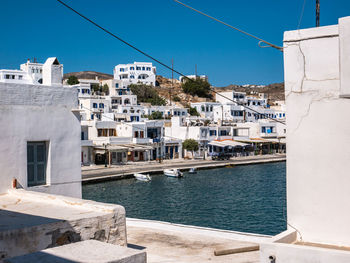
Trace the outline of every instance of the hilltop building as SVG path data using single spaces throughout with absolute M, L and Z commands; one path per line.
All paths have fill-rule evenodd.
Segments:
M 145 62 L 136 62 L 128 64 L 120 64 L 114 67 L 114 78 L 115 82 L 113 87 L 120 88 L 122 87 L 126 89 L 128 85 L 133 84 L 141 83 L 143 84 L 155 86 L 156 78 L 156 67 L 151 64 L 153 63 Z

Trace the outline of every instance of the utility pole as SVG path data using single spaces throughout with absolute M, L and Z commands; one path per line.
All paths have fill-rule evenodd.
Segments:
M 174 79 L 173 74 L 173 57 L 172 60 L 172 76 L 171 85 L 171 90 L 170 88 L 169 92 L 170 106 L 172 106 L 172 104 L 171 91 L 173 88 L 173 77 Z
M 316 0 L 316 27 L 319 27 L 320 25 L 320 4 L 319 0 Z

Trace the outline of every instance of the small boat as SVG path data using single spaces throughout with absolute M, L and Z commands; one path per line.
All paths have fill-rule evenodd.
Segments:
M 134 173 L 135 180 L 136 179 L 140 181 L 151 181 L 151 176 L 150 178 L 149 174 Z
M 182 177 L 183 175 L 183 173 L 178 169 L 172 168 L 174 169 L 167 169 L 163 170 L 164 175 L 168 176 L 169 177 Z
M 190 168 L 189 171 L 190 174 L 196 174 L 197 173 L 196 168 Z

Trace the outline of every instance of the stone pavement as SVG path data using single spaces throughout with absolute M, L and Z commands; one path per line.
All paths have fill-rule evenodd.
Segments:
M 215 256 L 213 251 L 217 250 L 239 248 L 254 245 L 267 241 L 272 237 L 268 236 L 212 229 L 181 225 L 155 221 L 127 218 L 127 235 L 129 247 L 139 249 L 147 252 L 147 263 L 172 263 L 179 262 L 183 263 L 202 262 L 218 262 L 223 263 L 227 262 L 234 263 L 259 263 L 259 251 L 248 252 L 221 256 Z

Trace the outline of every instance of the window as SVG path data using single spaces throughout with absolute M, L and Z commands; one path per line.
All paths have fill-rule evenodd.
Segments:
M 18 75 L 18 79 L 21 80 L 23 79 L 23 76 L 22 75 Z
M 266 127 L 262 127 L 261 132 L 264 133 L 266 132 Z
M 97 108 L 97 103 L 93 103 L 93 108 Z
M 210 136 L 216 136 L 216 130 L 210 130 L 209 134 L 210 132 Z
M 135 79 L 135 76 L 134 75 L 130 75 L 130 79 Z
M 138 152 L 136 150 L 134 153 L 135 158 L 136 157 L 138 157 Z
M 134 70 L 134 67 L 130 67 L 130 70 Z
M 145 67 L 142 67 L 142 70 L 145 70 Z
M 119 88 L 119 84 L 117 82 L 115 85 L 115 88 Z
M 120 68 L 120 72 L 124 72 L 124 68 Z
M 5 77 L 6 79 L 10 79 L 10 75 L 6 74 Z
M 205 110 L 205 108 L 202 104 L 201 109 L 201 111 L 204 112 Z
M 146 68 L 147 71 L 151 71 L 151 68 L 149 67 Z
M 104 108 L 104 104 L 103 103 L 99 103 L 99 108 Z
M 135 131 L 134 133 L 134 137 L 137 138 L 138 138 L 139 133 L 137 132 L 139 131 Z
M 114 129 L 109 129 L 109 136 L 116 136 L 116 130 Z
M 141 67 L 136 67 L 136 70 L 141 70 Z
M 91 120 L 94 120 L 94 114 L 91 114 Z
M 144 131 L 140 131 L 140 138 L 144 138 Z
M 47 159 L 46 142 L 27 142 L 27 183 L 28 187 L 40 185 L 45 185 L 46 183 L 46 169 Z

